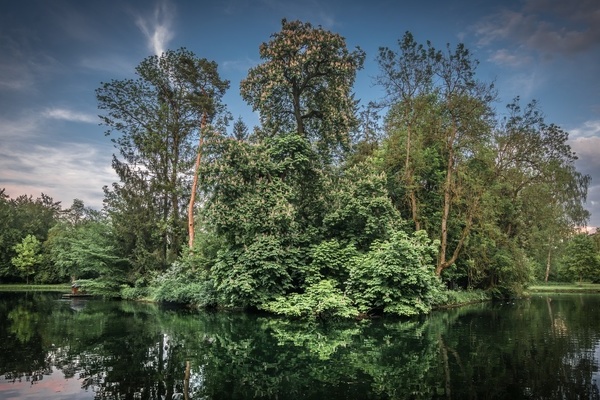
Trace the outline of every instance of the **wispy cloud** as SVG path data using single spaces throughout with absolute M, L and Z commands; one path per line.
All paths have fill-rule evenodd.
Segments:
M 512 52 L 506 49 L 501 49 L 494 51 L 487 60 L 496 64 L 513 67 L 517 67 L 530 64 L 533 60 L 531 56 L 515 53 L 517 52 Z
M 97 116 L 63 108 L 51 108 L 43 111 L 42 115 L 47 118 L 59 120 L 63 120 L 72 122 L 95 123 L 100 122 Z
M 102 153 L 98 147 L 80 143 L 63 143 L 58 147 L 39 146 L 35 145 L 24 148 L 12 147 L 10 157 L 0 157 L 0 168 L 3 172 L 0 176 L 0 187 L 6 188 L 8 194 L 13 197 L 23 194 L 39 195 L 42 191 L 67 206 L 75 198 L 80 198 L 89 206 L 101 208 L 103 196 L 102 187 L 118 180 L 111 167 L 109 155 Z
M 59 137 L 47 135 L 49 117 L 41 113 L 32 112 L 19 118 L 9 119 L 0 117 L 0 187 L 6 189 L 8 194 L 12 197 L 24 194 L 38 195 L 43 192 L 68 205 L 75 197 L 85 201 L 88 206 L 101 207 L 103 196 L 102 187 L 118 180 L 110 165 L 113 149 L 110 143 L 86 143 L 67 139 L 67 135 Z M 86 115 L 74 113 L 75 118 L 87 119 Z M 73 120 L 73 113 L 63 115 Z M 60 112 L 49 113 L 59 116 Z
M 543 57 L 550 57 L 556 54 L 561 55 L 569 55 L 589 51 L 600 46 L 600 14 L 597 1 L 593 0 L 578 0 L 571 2 L 566 2 L 559 0 L 525 0 L 520 8 L 514 9 L 506 8 L 499 12 L 488 16 L 477 23 L 474 28 L 480 46 L 488 46 L 494 44 L 504 44 L 506 48 L 512 45 L 516 48 L 511 53 L 521 53 L 521 46 L 523 51 L 536 51 Z
M 125 75 L 131 75 L 135 69 L 135 64 L 130 57 L 121 56 L 113 54 L 104 54 L 102 55 L 81 58 L 80 63 L 81 67 L 91 70 L 104 72 L 108 72 L 112 74 Z
M 138 16 L 136 19 L 136 24 L 145 36 L 148 42 L 149 49 L 153 51 L 155 55 L 160 55 L 167 50 L 169 42 L 174 38 L 174 31 L 172 27 L 174 16 L 174 5 L 166 0 L 158 0 L 155 6 L 153 14 L 149 16 Z

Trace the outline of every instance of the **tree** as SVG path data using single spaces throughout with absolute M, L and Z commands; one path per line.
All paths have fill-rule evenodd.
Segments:
M 42 193 L 36 200 L 32 196 L 22 195 L 12 199 L 5 193 L 4 189 L 0 189 L 0 277 L 13 280 L 21 279 L 20 275 L 15 273 L 11 259 L 16 256 L 14 248 L 28 235 L 34 235 L 41 243 L 46 239 L 49 229 L 56 223 L 61 212 L 60 202 L 56 202 L 49 196 Z
M 389 114 L 388 121 L 391 129 L 403 130 L 404 170 L 400 177 L 400 181 L 406 189 L 410 206 L 411 215 L 416 231 L 421 230 L 420 209 L 417 196 L 416 176 L 418 167 L 417 154 L 423 150 L 423 141 L 418 139 L 418 124 L 422 125 L 427 112 L 427 101 L 432 89 L 434 72 L 432 63 L 428 53 L 424 46 L 416 43 L 413 36 L 410 32 L 406 32 L 402 40 L 398 41 L 399 49 L 398 53 L 386 48 L 380 48 L 378 60 L 382 73 L 376 78 L 376 82 L 384 88 L 387 96 L 382 105 L 392 105 L 393 107 Z
M 458 44 L 454 50 L 448 45 L 445 52 L 437 50 L 428 42 L 427 49 L 416 44 L 411 34 L 407 33 L 401 42 L 398 53 L 386 48 L 380 49 L 379 62 L 383 73 L 377 80 L 387 91 L 392 103 L 391 112 L 398 113 L 389 117 L 388 130 L 396 130 L 401 139 L 403 162 L 400 168 L 401 184 L 407 185 L 409 208 L 416 227 L 421 227 L 422 207 L 416 196 L 425 192 L 427 180 L 422 179 L 425 169 L 417 170 L 417 166 L 428 167 L 432 164 L 417 161 L 434 152 L 435 165 L 438 169 L 433 175 L 436 179 L 433 186 L 440 192 L 440 208 L 434 211 L 437 227 L 429 233 L 440 238 L 440 244 L 436 272 L 437 276 L 456 262 L 472 228 L 485 190 L 484 184 L 490 159 L 487 149 L 490 142 L 492 110 L 490 104 L 494 97 L 493 86 L 479 82 L 475 77 L 477 62 L 463 44 Z M 426 142 L 434 144 L 431 148 Z
M 76 225 L 66 222 L 58 223 L 50 230 L 48 239 L 44 244 L 58 274 L 63 277 L 68 277 L 73 281 L 78 279 L 95 278 L 117 280 L 125 278 L 123 271 L 119 268 L 123 260 L 117 256 L 114 242 L 114 238 L 107 220 L 84 220 Z
M 351 53 L 347 50 L 344 38 L 320 27 L 316 28 L 310 24 L 297 21 L 288 21 L 283 19 L 281 31 L 272 35 L 272 40 L 260 46 L 260 58 L 265 61 L 250 70 L 247 77 L 241 82 L 241 95 L 252 106 L 254 111 L 259 111 L 262 125 L 271 135 L 294 130 L 301 136 L 309 139 L 326 159 L 330 158 L 335 147 L 349 145 L 349 132 L 357 126 L 355 111 L 356 104 L 351 93 L 356 71 L 362 68 L 365 56 L 364 52 L 358 48 Z
M 312 200 L 320 197 L 306 193 L 319 186 L 322 179 L 315 167 L 315 155 L 307 139 L 295 134 L 288 134 L 268 138 L 255 144 L 230 138 L 217 137 L 207 143 L 206 153 L 210 155 L 210 161 L 204 164 L 201 172 L 202 182 L 209 194 L 203 213 L 208 227 L 225 240 L 209 275 L 214 282 L 221 304 L 239 306 L 258 306 L 292 288 L 295 280 L 303 281 L 304 261 L 301 247 L 310 245 L 319 232 L 318 225 L 323 215 L 323 204 Z M 312 183 L 308 188 L 302 185 L 306 182 Z
M 219 109 L 219 101 L 229 82 L 220 80 L 216 71 L 216 63 L 198 58 L 191 52 L 183 48 L 176 51 L 168 51 L 159 56 L 151 56 L 143 60 L 136 69 L 137 79 L 114 80 L 103 84 L 96 92 L 99 108 L 107 113 L 100 118 L 108 128 L 107 135 L 117 131 L 120 135 L 113 140 L 122 158 L 113 157 L 113 166 L 122 183 L 114 183 L 112 189 L 105 188 L 106 197 L 105 202 L 122 245 L 123 253 L 130 257 L 134 267 L 140 271 L 147 268 L 163 268 L 177 257 L 185 236 L 184 207 L 190 204 L 190 178 L 194 173 L 194 161 L 200 157 L 199 149 L 193 144 L 198 141 L 202 142 L 202 131 Z M 193 213 L 193 202 L 188 209 Z
M 17 255 L 11 259 L 13 264 L 26 279 L 28 285 L 29 283 L 29 277 L 35 273 L 36 269 L 41 263 L 43 259 L 41 252 L 41 244 L 37 238 L 33 235 L 29 234 L 21 242 L 13 247 Z
M 536 263 L 544 266 L 543 277 L 548 280 L 556 251 L 560 244 L 568 239 L 576 228 L 585 224 L 589 214 L 583 207 L 591 177 L 577 172 L 574 164 L 577 158 L 568 144 L 568 133 L 556 125 L 547 123 L 535 100 L 521 108 L 519 97 L 507 106 L 508 114 L 494 132 L 494 142 L 495 161 L 492 188 L 497 199 L 495 216 L 501 233 L 506 240 L 514 241 L 517 246 L 524 248 Z
M 234 122 L 233 127 L 233 137 L 237 140 L 242 141 L 247 140 L 249 135 L 248 128 L 244 122 L 243 121 L 241 117 L 237 117 L 239 118 Z
M 592 280 L 596 281 L 600 276 L 600 260 L 592 237 L 586 233 L 582 233 L 574 236 L 567 245 L 566 251 L 562 261 L 566 275 L 581 282 L 584 280 Z

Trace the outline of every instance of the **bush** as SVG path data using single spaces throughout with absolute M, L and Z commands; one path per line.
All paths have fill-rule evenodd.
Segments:
M 352 305 L 350 299 L 345 296 L 340 289 L 336 287 L 336 282 L 327 278 L 309 286 L 303 294 L 294 293 L 287 296 L 281 296 L 274 300 L 264 304 L 261 308 L 270 312 L 291 317 L 298 317 L 311 319 L 322 318 L 349 318 L 358 316 L 358 311 Z
M 437 249 L 436 244 L 431 242 L 424 231 L 420 231 L 411 236 L 401 230 L 394 233 L 388 241 L 375 243 L 369 252 L 361 256 L 355 258 L 351 268 L 348 293 L 355 303 L 361 313 L 369 314 L 375 311 L 402 316 L 410 316 L 431 311 L 433 305 L 444 301 L 443 292 L 440 279 L 435 276 L 433 260 Z
M 202 307 L 214 306 L 216 304 L 214 287 L 212 281 L 206 278 L 202 272 L 195 271 L 183 263 L 175 261 L 169 269 L 162 274 L 156 277 L 151 284 L 150 295 L 155 301 L 164 302 L 172 302 L 184 304 L 191 304 Z

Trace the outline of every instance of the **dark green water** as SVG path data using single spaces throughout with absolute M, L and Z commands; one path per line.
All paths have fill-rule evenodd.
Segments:
M 145 304 L 91 300 L 61 300 L 59 294 L 37 293 L 0 293 L 0 399 L 248 399 L 252 398 L 291 399 L 592 399 L 599 399 L 600 325 L 600 295 L 566 295 L 538 296 L 513 303 L 485 304 L 440 312 L 415 320 L 381 320 L 357 323 L 319 325 L 294 322 L 254 315 L 193 313 Z

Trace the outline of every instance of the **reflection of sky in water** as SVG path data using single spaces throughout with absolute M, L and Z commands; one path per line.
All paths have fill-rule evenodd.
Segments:
M 90 392 L 82 391 L 81 387 L 82 379 L 73 378 L 65 379 L 63 372 L 52 366 L 52 373 L 49 375 L 43 375 L 43 378 L 32 383 L 31 380 L 27 380 L 25 376 L 21 377 L 21 382 L 17 378 L 13 383 L 13 379 L 8 379 L 4 376 L 0 376 L 0 399 L 5 400 L 20 400 L 24 399 L 41 400 L 73 400 L 94 399 L 94 393 Z

